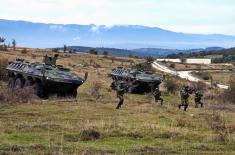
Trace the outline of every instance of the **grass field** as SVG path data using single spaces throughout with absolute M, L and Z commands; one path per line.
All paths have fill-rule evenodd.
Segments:
M 194 108 L 193 99 L 193 95 L 190 99 L 190 106 L 187 112 L 178 109 L 177 106 L 180 101 L 179 94 L 169 94 L 164 90 L 163 97 L 165 102 L 163 106 L 158 105 L 148 94 L 144 95 L 126 94 L 123 108 L 119 110 L 115 109 L 117 101 L 115 92 L 110 90 L 111 79 L 108 76 L 112 68 L 122 65 L 126 67 L 130 67 L 135 63 L 143 62 L 143 60 L 122 58 L 117 59 L 85 54 L 61 54 L 58 64 L 59 63 L 67 66 L 82 76 L 86 71 L 90 74 L 87 82 L 78 89 L 78 95 L 76 100 L 52 98 L 46 101 L 38 99 L 31 100 L 26 103 L 15 103 L 11 104 L 1 103 L 0 112 L 0 154 L 107 154 L 222 154 L 235 154 L 235 105 L 227 102 L 222 102 L 216 96 L 222 92 L 219 90 L 206 90 L 203 102 L 205 102 L 205 108 Z M 30 61 L 41 61 L 42 57 L 46 52 L 42 51 L 29 50 L 27 54 L 23 54 L 19 51 L 11 52 L 0 52 L 0 57 L 4 57 L 10 60 L 17 58 L 24 58 Z M 93 87 L 98 84 L 101 88 L 94 94 L 92 94 Z M 6 86 L 3 82 L 1 90 Z M 83 134 L 90 131 L 94 131 L 89 134 Z M 176 82 L 182 82 L 178 79 L 175 79 Z M 161 88 L 165 88 L 162 83 Z M 93 137 L 96 133 L 98 136 Z M 53 54 L 49 52 L 46 54 Z
M 167 62 L 163 63 L 163 64 L 169 67 L 172 67 L 173 64 L 175 70 L 180 71 L 186 71 L 203 70 L 201 71 L 206 70 L 230 70 L 234 69 L 234 66 L 233 65 L 225 64 L 212 64 L 206 65 L 202 64 L 198 65 L 200 64 L 188 64 L 174 63 Z
M 228 85 L 229 85 L 229 84 L 232 79 L 233 78 L 234 78 L 235 73 L 233 72 L 211 72 L 210 74 L 213 78 L 213 80 L 218 81 L 216 82 L 222 83 Z

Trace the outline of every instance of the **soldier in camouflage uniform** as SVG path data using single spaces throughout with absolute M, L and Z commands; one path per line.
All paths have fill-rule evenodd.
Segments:
M 195 108 L 198 108 L 198 104 L 202 105 L 200 106 L 203 107 L 203 102 L 201 102 L 202 96 L 203 98 L 203 93 L 201 91 L 197 90 L 195 93 Z
M 161 101 L 161 105 L 163 105 L 163 99 L 161 97 L 161 93 L 158 87 L 157 87 L 153 93 L 154 97 L 155 97 L 155 101 L 156 103 L 160 100 Z
M 121 83 L 117 83 L 116 92 L 117 92 L 117 96 L 119 99 L 119 100 L 118 104 L 116 108 L 117 109 L 121 108 L 122 104 L 123 106 L 124 100 L 125 88 L 124 83 L 120 82 Z
M 45 57 L 44 55 L 44 59 L 43 62 L 47 65 L 56 65 L 56 61 L 58 58 L 58 54 L 55 54 L 54 57 L 50 57 L 46 55 Z
M 57 54 L 56 53 L 52 59 L 51 63 L 52 65 L 56 65 L 56 61 L 57 61 L 59 55 Z
M 180 91 L 181 99 L 181 104 L 179 104 L 179 109 L 181 109 L 181 106 L 184 106 L 184 111 L 186 111 L 188 107 L 188 99 L 190 95 L 189 92 L 189 88 L 190 87 L 186 86 Z
M 45 55 L 43 61 L 45 64 L 48 64 L 50 60 L 49 59 L 48 55 Z

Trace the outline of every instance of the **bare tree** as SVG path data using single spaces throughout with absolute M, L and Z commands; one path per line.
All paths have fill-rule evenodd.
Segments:
M 63 49 L 65 53 L 67 50 L 67 45 L 66 46 L 65 44 Z
M 12 41 L 13 50 L 16 50 L 16 40 L 14 38 Z

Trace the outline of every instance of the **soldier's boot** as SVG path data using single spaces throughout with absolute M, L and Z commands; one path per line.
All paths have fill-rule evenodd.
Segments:
M 117 109 L 119 109 L 121 106 L 118 104 L 116 108 Z
M 198 108 L 198 103 L 195 103 L 195 108 Z
M 155 97 L 155 103 L 158 103 L 158 98 Z
M 123 99 L 120 99 L 120 100 L 116 108 L 116 109 L 120 109 L 123 103 Z
M 116 108 L 116 109 L 120 109 L 121 108 L 121 104 L 119 102 Z
M 201 103 L 201 108 L 205 107 L 204 106 L 202 102 Z
M 184 111 L 186 111 L 188 107 L 188 105 L 184 105 Z
M 120 109 L 121 108 L 121 104 L 119 103 L 116 108 L 116 109 Z
M 180 104 L 179 104 L 178 107 L 180 110 L 182 105 Z

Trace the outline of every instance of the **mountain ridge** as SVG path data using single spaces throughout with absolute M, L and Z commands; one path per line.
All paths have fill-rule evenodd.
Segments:
M 234 46 L 235 36 L 226 35 L 220 34 L 207 34 L 209 35 L 183 33 L 179 32 L 175 32 L 156 27 L 150 27 L 138 25 L 117 25 L 111 26 L 99 25 L 89 24 L 91 25 L 68 24 L 39 23 L 29 22 L 21 20 L 8 20 L 0 19 L 0 36 L 7 38 L 8 43 L 13 38 L 17 40 L 18 44 L 24 46 L 44 48 L 51 47 L 57 47 L 65 44 L 73 46 L 88 46 L 97 47 L 118 48 L 127 49 L 150 48 L 177 49 L 183 49 L 202 48 L 218 46 L 228 48 Z
M 203 49 L 204 48 L 196 49 L 189 49 L 185 50 L 169 49 L 151 48 L 143 48 L 130 50 L 124 49 L 111 48 L 99 47 L 93 47 L 75 46 L 68 46 L 67 49 L 68 51 L 75 52 L 81 52 L 88 53 L 93 49 L 94 49 L 100 54 L 101 54 L 105 51 L 107 51 L 109 55 L 118 56 L 125 56 L 123 57 L 129 56 L 146 57 L 146 56 L 159 57 L 165 57 L 172 54 L 184 53 L 185 54 L 194 52 L 209 51 L 215 51 L 222 50 L 225 48 L 219 47 L 210 47 Z M 56 49 L 64 50 L 63 49 L 63 47 L 60 47 Z

